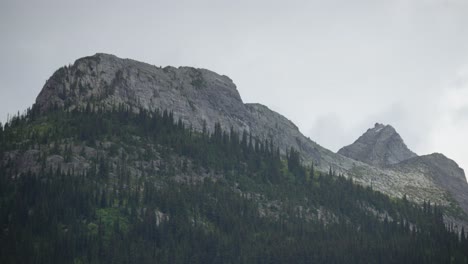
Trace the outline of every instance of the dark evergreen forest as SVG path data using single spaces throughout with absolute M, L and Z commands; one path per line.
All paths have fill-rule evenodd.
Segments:
M 420 205 L 403 199 L 391 198 L 370 188 L 355 184 L 352 179 L 337 175 L 333 170 L 321 172 L 303 164 L 298 150 L 290 149 L 283 156 L 274 141 L 254 139 L 249 133 L 222 129 L 220 125 L 197 132 L 186 126 L 169 112 L 134 112 L 122 106 L 106 111 L 89 106 L 71 111 L 55 110 L 43 114 L 34 108 L 23 115 L 17 115 L 0 128 L 0 263 L 468 263 L 468 241 L 464 230 L 455 230 L 443 221 L 444 209 L 427 201 Z M 71 149 L 77 146 L 98 149 L 96 157 L 86 160 L 91 166 L 84 171 L 73 171 L 47 165 L 47 157 L 58 154 L 68 163 L 77 155 Z M 38 170 L 21 170 L 11 153 L 21 153 L 32 149 L 39 151 Z M 158 170 L 142 169 L 140 174 L 132 173 L 129 156 L 137 156 L 142 160 L 151 160 L 156 154 L 159 158 Z M 214 177 L 177 178 L 180 173 L 188 175 L 218 175 Z M 103 147 L 101 142 L 114 142 L 110 148 Z

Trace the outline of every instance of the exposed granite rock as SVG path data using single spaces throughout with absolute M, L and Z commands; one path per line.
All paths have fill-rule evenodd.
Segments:
M 418 156 L 410 150 L 409 150 L 401 137 L 392 126 L 376 123 L 374 127 L 368 130 L 352 144 L 342 148 L 338 152 L 338 153 L 345 156 L 371 165 L 380 167 L 395 164 L 410 158 Z

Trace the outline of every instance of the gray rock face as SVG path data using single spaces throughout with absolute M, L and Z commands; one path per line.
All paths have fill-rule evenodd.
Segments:
M 368 130 L 352 144 L 342 148 L 338 152 L 338 153 L 347 157 L 375 166 L 381 167 L 398 163 L 413 157 L 418 156 L 407 148 L 406 144 L 392 126 L 376 123 L 374 127 Z
M 452 160 L 439 153 L 433 153 L 433 154 L 412 158 L 402 162 L 393 166 L 394 171 L 395 170 L 405 171 L 417 169 L 423 170 L 425 175 L 429 176 L 436 184 L 449 191 L 449 192 L 455 200 L 465 212 L 468 212 L 468 184 L 466 180 L 464 170 L 461 168 Z
M 295 125 L 285 117 L 260 104 L 244 104 L 234 84 L 231 79 L 208 70 L 188 67 L 168 67 L 162 68 L 128 59 L 121 59 L 115 56 L 106 54 L 96 54 L 96 55 L 79 59 L 70 67 L 64 67 L 55 72 L 47 82 L 36 100 L 36 104 L 42 111 L 55 107 L 71 109 L 78 107 L 84 107 L 89 103 L 110 108 L 122 104 L 137 111 L 141 108 L 151 111 L 158 110 L 168 110 L 173 112 L 175 118 L 181 120 L 195 129 L 201 131 L 205 125 L 209 131 L 213 129 L 215 123 L 219 122 L 224 130 L 234 129 L 239 132 L 251 132 L 254 138 L 263 140 L 270 139 L 284 152 L 287 148 L 292 147 L 302 151 L 305 159 L 309 161 L 314 160 L 317 165 L 321 163 L 321 153 L 324 149 L 303 136 Z M 328 168 L 328 164 L 322 164 L 324 168 Z
M 36 100 L 36 104 L 44 110 L 54 106 L 72 108 L 79 106 L 84 107 L 89 102 L 109 107 L 116 106 L 120 104 L 137 109 L 142 108 L 152 111 L 157 110 L 172 110 L 175 116 L 201 130 L 205 120 L 208 128 L 212 128 L 220 115 L 224 115 L 229 117 L 222 120 L 224 128 L 228 128 L 232 126 L 243 129 L 249 126 L 244 122 L 247 112 L 232 80 L 225 76 L 222 76 L 208 70 L 185 67 L 176 68 L 170 67 L 161 68 L 147 64 L 127 59 L 121 59 L 112 55 L 101 54 L 77 60 L 73 66 L 59 69 L 48 81 Z
M 460 171 L 453 180 L 443 180 L 445 170 L 432 174 L 419 165 L 393 166 L 399 162 L 417 156 L 409 150 L 392 127 L 379 125 L 370 130 L 352 145 L 343 149 L 337 154 L 320 146 L 303 135 L 290 120 L 260 104 L 244 104 L 232 80 L 227 77 L 208 70 L 188 67 L 158 67 L 144 63 L 105 54 L 96 55 L 79 59 L 71 67 L 64 67 L 55 72 L 47 82 L 36 100 L 36 106 L 43 111 L 55 107 L 70 109 L 85 107 L 89 103 L 95 106 L 111 108 L 120 104 L 129 107 L 135 111 L 142 109 L 151 110 L 168 110 L 173 112 L 175 118 L 179 118 L 187 124 L 197 130 L 203 130 L 204 126 L 209 130 L 213 129 L 215 122 L 219 122 L 224 130 L 234 129 L 239 132 L 245 131 L 252 134 L 255 139 L 271 139 L 277 147 L 284 153 L 289 146 L 299 150 L 305 163 L 313 162 L 318 170 L 326 171 L 331 167 L 337 172 L 353 178 L 358 184 L 371 185 L 375 189 L 391 196 L 400 197 L 406 194 L 411 199 L 417 202 L 428 200 L 444 205 L 448 205 L 454 189 L 452 182 L 461 181 Z

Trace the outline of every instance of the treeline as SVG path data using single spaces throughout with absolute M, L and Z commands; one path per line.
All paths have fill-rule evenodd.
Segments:
M 468 263 L 468 241 L 463 229 L 460 234 L 443 223 L 443 209 L 428 202 L 420 206 L 403 199 L 394 199 L 368 188 L 354 184 L 352 180 L 334 174 L 331 169 L 328 173 L 316 172 L 312 166 L 304 166 L 297 151 L 291 148 L 283 158 L 272 140 L 256 140 L 248 132 L 224 131 L 218 123 L 211 131 L 195 132 L 176 120 L 169 111 L 133 113 L 121 105 L 110 111 L 88 108 L 68 112 L 57 110 L 43 115 L 32 109 L 26 115 L 15 117 L 0 130 L 2 163 L 0 167 L 0 263 L 301 263 Z M 39 149 L 43 152 L 70 155 L 70 144 L 84 144 L 108 153 L 90 161 L 94 166 L 82 173 L 65 172 L 58 168 L 50 168 L 43 164 L 39 172 L 19 174 L 14 161 L 4 157 L 5 151 Z M 111 150 L 104 150 L 99 142 L 105 141 L 145 148 L 148 142 L 158 146 L 162 166 L 167 169 L 154 171 L 136 179 L 130 177 L 128 160 L 120 159 L 115 166 L 111 166 Z M 169 158 L 178 156 L 190 158 L 192 173 L 204 173 L 208 171 L 225 176 L 215 181 L 208 178 L 198 184 L 173 181 L 174 172 L 181 171 Z

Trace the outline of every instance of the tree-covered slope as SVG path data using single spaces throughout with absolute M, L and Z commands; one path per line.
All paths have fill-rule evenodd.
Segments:
M 258 140 L 246 132 L 223 131 L 217 123 L 210 132 L 196 132 L 186 127 L 169 112 L 131 112 L 122 106 L 106 111 L 89 107 L 69 112 L 58 110 L 40 114 L 35 110 L 14 118 L 0 130 L 0 263 L 7 263 L 416 263 L 467 263 L 468 245 L 465 233 L 445 225 L 442 218 L 444 208 L 432 205 L 429 201 L 420 206 L 403 199 L 391 198 L 331 172 L 323 174 L 301 164 L 299 152 L 291 148 L 285 156 L 281 156 L 275 142 Z

